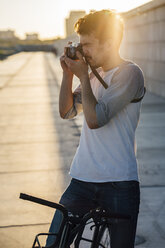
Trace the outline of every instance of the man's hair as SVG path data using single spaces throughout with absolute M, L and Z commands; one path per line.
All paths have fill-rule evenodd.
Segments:
M 104 42 L 105 41 L 109 38 L 111 38 L 115 40 L 117 47 L 119 47 L 123 36 L 123 31 L 124 27 L 122 18 L 115 11 L 111 10 L 103 10 L 99 11 L 93 11 L 81 18 L 76 22 L 74 27 L 76 32 L 80 35 L 87 35 L 94 34 L 94 35 L 100 42 Z

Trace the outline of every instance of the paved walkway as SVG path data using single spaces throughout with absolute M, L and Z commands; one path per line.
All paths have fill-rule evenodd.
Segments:
M 79 141 L 79 137 L 82 123 L 82 115 L 77 119 L 67 121 L 60 119 L 58 111 L 58 103 L 59 87 L 61 76 L 61 71 L 58 59 L 55 58 L 53 54 L 35 53 L 22 53 L 10 57 L 6 60 L 0 63 L 0 157 L 0 179 L 1 183 L 0 194 L 0 247 L 7 248 L 11 247 L 16 248 L 30 248 L 36 233 L 47 231 L 54 211 L 45 207 L 35 204 L 23 201 L 19 199 L 19 193 L 23 192 L 50 200 L 57 201 L 70 180 L 68 173 L 69 167 Z M 141 205 L 138 226 L 137 235 L 145 238 L 146 242 L 136 247 L 141 248 L 165 248 L 165 242 L 165 134 L 164 130 L 165 126 L 165 99 L 156 96 L 152 94 L 147 93 L 143 102 L 141 117 L 136 135 L 137 141 L 137 155 L 139 163 L 139 171 L 141 183 Z

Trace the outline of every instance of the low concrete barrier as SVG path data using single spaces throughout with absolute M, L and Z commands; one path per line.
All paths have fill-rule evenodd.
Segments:
M 121 55 L 136 62 L 142 69 L 144 73 L 145 79 L 146 88 L 151 92 L 161 96 L 165 97 L 165 27 L 165 0 L 155 0 L 157 1 L 152 1 L 137 8 L 122 14 L 125 24 L 125 31 L 121 47 Z

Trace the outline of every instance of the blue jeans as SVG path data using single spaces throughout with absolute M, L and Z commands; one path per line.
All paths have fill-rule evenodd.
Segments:
M 133 248 L 134 244 L 136 231 L 137 221 L 139 210 L 140 197 L 139 182 L 135 181 L 125 181 L 115 182 L 99 183 L 95 183 L 85 182 L 74 179 L 72 179 L 70 184 L 62 196 L 60 202 L 62 204 L 71 212 L 74 214 L 84 215 L 86 213 L 90 210 L 98 207 L 109 208 L 111 212 L 126 214 L 131 216 L 131 220 L 123 222 L 116 222 L 111 225 L 111 248 Z M 49 232 L 55 233 L 58 232 L 60 225 L 62 216 L 59 210 L 57 210 L 52 221 Z M 55 236 L 49 236 L 47 240 L 47 246 L 51 245 L 55 240 Z

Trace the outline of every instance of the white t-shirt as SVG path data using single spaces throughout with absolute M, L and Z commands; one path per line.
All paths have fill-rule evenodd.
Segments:
M 138 123 L 140 111 L 141 102 L 135 103 L 130 103 L 134 98 L 138 98 L 142 96 L 144 88 L 144 80 L 142 72 L 138 66 L 132 63 L 125 66 L 114 78 L 113 83 L 111 80 L 113 75 L 118 69 L 118 67 L 104 73 L 100 68 L 99 73 L 104 80 L 109 85 L 108 90 L 103 87 L 95 76 L 91 76 L 91 80 L 90 80 L 93 93 L 97 100 L 96 111 L 97 118 L 100 128 L 96 129 L 90 129 L 87 124 L 85 118 L 82 129 L 79 146 L 73 159 L 70 171 L 71 178 L 72 177 L 79 180 L 90 182 L 108 182 L 121 181 L 138 180 L 137 163 L 135 155 L 135 131 Z

